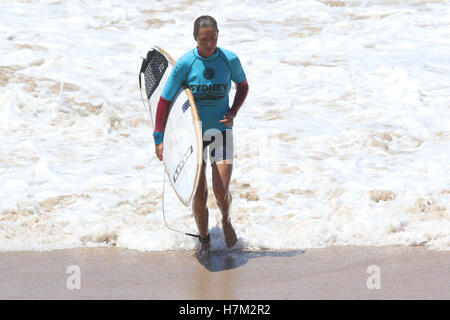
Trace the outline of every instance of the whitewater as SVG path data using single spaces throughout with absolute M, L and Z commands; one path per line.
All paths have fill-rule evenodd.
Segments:
M 450 1 L 398 0 L 299 1 L 201 0 L 128 1 L 38 0 L 32 1 L 0 0 L 0 251 L 25 250 L 47 250 L 80 247 L 118 247 L 144 251 L 191 250 L 198 246 L 196 239 L 169 230 L 164 224 L 162 203 L 164 174 L 162 163 L 155 158 L 150 117 L 139 93 L 138 76 L 142 57 L 155 45 L 165 48 L 175 59 L 196 46 L 191 31 L 195 18 L 206 13 L 215 17 L 219 25 L 219 46 L 235 52 L 240 58 L 250 86 L 249 94 L 234 123 L 235 163 L 230 190 L 233 196 L 232 219 L 239 239 L 238 248 L 251 250 L 316 248 L 342 245 L 373 246 L 395 245 L 424 246 L 434 250 L 450 250 Z M 191 210 L 180 203 L 172 189 L 166 185 L 164 196 L 164 212 L 169 227 L 186 232 L 197 232 Z M 225 246 L 220 222 L 221 216 L 210 188 L 208 203 L 213 250 L 223 250 Z

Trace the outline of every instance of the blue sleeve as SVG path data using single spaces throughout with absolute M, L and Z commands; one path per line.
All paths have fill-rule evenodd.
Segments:
M 246 79 L 246 75 L 243 69 L 239 59 L 236 55 L 230 62 L 231 62 L 232 76 L 232 81 L 236 83 L 239 83 Z
M 187 65 L 183 59 L 179 59 L 175 64 L 162 92 L 161 97 L 169 101 L 173 100 L 180 87 L 185 80 L 187 75 L 188 69 Z

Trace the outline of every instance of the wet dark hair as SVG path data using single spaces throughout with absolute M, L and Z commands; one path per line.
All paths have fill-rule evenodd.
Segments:
M 203 27 L 214 27 L 218 33 L 219 31 L 216 20 L 212 17 L 207 15 L 204 15 L 197 18 L 194 23 L 194 29 L 193 34 L 195 39 L 197 39 L 199 29 Z

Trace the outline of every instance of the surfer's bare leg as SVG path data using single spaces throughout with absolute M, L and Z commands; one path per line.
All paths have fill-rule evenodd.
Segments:
M 205 171 L 206 164 L 204 162 L 202 166 L 198 187 L 195 194 L 193 200 L 193 212 L 194 216 L 201 238 L 206 238 L 208 234 L 208 216 L 209 214 L 207 204 L 208 192 L 206 176 Z
M 229 191 L 229 186 L 231 178 L 233 168 L 233 164 L 226 163 L 226 161 L 220 161 L 212 165 L 212 175 L 213 189 L 215 196 L 217 204 L 222 214 L 222 225 L 226 242 L 227 248 L 233 247 L 237 242 L 237 237 L 234 229 L 231 223 L 230 216 L 230 209 L 232 201 L 231 195 Z

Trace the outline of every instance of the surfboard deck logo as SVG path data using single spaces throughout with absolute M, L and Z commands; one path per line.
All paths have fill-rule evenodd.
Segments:
M 193 153 L 193 147 L 192 145 L 188 147 L 188 149 L 178 165 L 173 175 L 173 180 L 175 184 L 180 174 L 183 169 L 185 164 L 189 158 Z
M 193 96 L 189 88 L 180 87 L 171 104 L 165 127 L 164 134 L 163 164 L 172 186 L 179 199 L 185 206 L 189 205 L 199 181 L 202 162 L 202 138 L 201 125 Z M 139 75 L 139 84 L 141 92 L 144 97 L 144 90 L 148 106 L 151 115 L 153 128 L 155 127 L 156 111 L 158 101 L 167 80 L 173 68 L 175 62 L 169 54 L 163 49 L 158 47 L 153 47 L 147 54 L 142 63 Z

